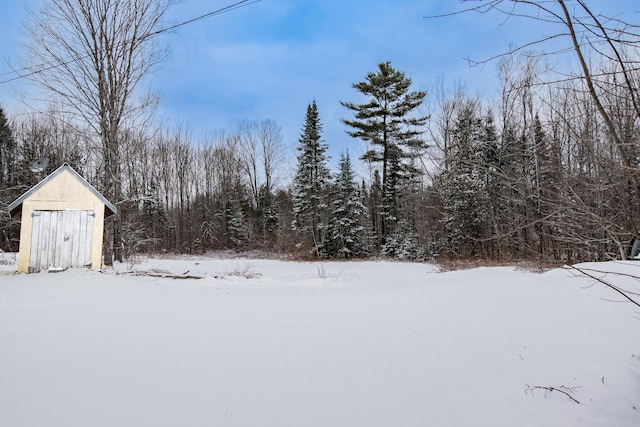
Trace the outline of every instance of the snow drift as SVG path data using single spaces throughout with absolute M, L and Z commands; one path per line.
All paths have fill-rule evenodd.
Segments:
M 640 321 L 632 305 L 606 301 L 617 297 L 606 288 L 558 269 L 541 274 L 501 267 L 439 273 L 433 265 L 391 262 L 351 262 L 305 263 L 268 260 L 191 258 L 148 259 L 134 269 L 204 278 L 183 280 L 141 275 L 70 270 L 54 274 L 13 275 L 13 261 L 0 267 L 0 426 L 178 426 L 545 426 L 640 426 Z M 598 268 L 638 270 L 635 263 L 606 263 Z M 555 392 L 535 387 L 554 387 Z

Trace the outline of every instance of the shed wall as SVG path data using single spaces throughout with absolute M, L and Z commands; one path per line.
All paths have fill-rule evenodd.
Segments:
M 22 205 L 22 218 L 18 264 L 18 272 L 28 272 L 33 223 L 32 218 L 33 211 L 49 211 L 71 209 L 93 211 L 95 215 L 92 228 L 91 257 L 91 269 L 99 269 L 102 264 L 102 248 L 104 225 L 104 215 L 105 207 L 102 201 L 97 197 L 74 176 L 69 171 L 64 171 L 25 199 Z

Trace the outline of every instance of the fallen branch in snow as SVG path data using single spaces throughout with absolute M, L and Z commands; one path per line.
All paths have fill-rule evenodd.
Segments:
M 184 274 L 161 273 L 147 272 L 143 272 L 143 276 L 144 275 L 152 277 L 164 278 L 179 279 L 201 279 L 204 277 L 202 276 L 192 275 L 184 273 Z
M 131 270 L 120 272 L 116 272 L 117 275 L 147 276 L 152 277 L 160 278 L 183 279 L 202 279 L 205 277 L 203 276 L 188 274 L 189 270 L 181 274 L 177 274 L 164 270 L 157 269 L 153 269 L 148 271 L 140 270 Z M 219 278 L 216 275 L 215 278 Z
M 545 391 L 545 396 L 549 392 L 557 391 L 565 395 L 570 399 L 579 405 L 581 403 L 571 395 L 576 392 L 577 387 L 571 387 L 561 386 L 557 387 L 549 386 L 531 386 L 527 385 L 525 390 L 525 394 L 531 393 L 532 397 L 534 394 L 534 390 L 540 389 Z

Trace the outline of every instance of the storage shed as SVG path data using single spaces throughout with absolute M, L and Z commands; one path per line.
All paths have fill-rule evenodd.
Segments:
M 18 262 L 18 272 L 36 272 L 42 269 L 84 267 L 95 269 L 102 268 L 102 245 L 105 218 L 117 212 L 116 208 L 69 165 L 65 163 L 9 205 L 9 210 L 12 217 L 21 214 L 21 225 Z

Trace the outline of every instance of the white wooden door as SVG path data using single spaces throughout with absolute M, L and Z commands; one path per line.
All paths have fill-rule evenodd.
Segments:
M 93 211 L 81 210 L 59 210 L 55 211 L 34 211 L 32 215 L 32 231 L 29 266 L 29 271 L 38 271 L 52 267 L 61 268 L 69 268 L 90 266 L 91 246 L 93 222 L 95 214 Z

